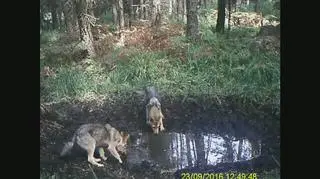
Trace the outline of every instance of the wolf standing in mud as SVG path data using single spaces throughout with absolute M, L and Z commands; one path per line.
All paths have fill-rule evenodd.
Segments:
M 154 134 L 158 134 L 159 132 L 159 128 L 160 130 L 161 131 L 165 130 L 165 129 L 163 125 L 163 119 L 164 117 L 161 110 L 161 104 L 159 100 L 158 95 L 155 89 L 155 87 L 152 87 L 154 86 L 146 88 L 147 101 L 148 100 L 146 107 L 146 121 L 147 125 L 150 125 L 152 129 Z
M 103 148 L 108 146 L 108 150 L 121 164 L 122 162 L 118 151 L 125 153 L 126 149 L 127 142 L 129 137 L 129 134 L 122 132 L 120 132 L 113 127 L 109 124 L 101 125 L 103 124 L 84 124 L 78 128 L 73 136 L 72 141 L 66 143 L 59 156 L 65 156 L 73 147 L 75 142 L 83 149 L 87 151 L 88 157 L 88 162 L 99 167 L 103 167 L 103 164 L 97 163 L 102 160 L 94 157 L 94 152 L 96 147 L 100 147 L 99 153 L 102 159 L 105 160 L 108 158 L 104 156 L 104 150 L 102 153 Z

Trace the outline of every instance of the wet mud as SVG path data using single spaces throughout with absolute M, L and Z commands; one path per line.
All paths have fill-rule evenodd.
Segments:
M 145 123 L 145 116 L 143 103 L 134 101 L 121 104 L 109 101 L 99 106 L 92 104 L 78 102 L 53 104 L 47 106 L 49 112 L 40 119 L 40 178 L 47 178 L 176 178 L 181 178 L 181 172 L 258 172 L 279 168 L 280 148 L 280 128 L 279 121 L 272 115 L 265 112 L 257 113 L 243 112 L 239 110 L 211 105 L 206 107 L 191 102 L 171 101 L 164 101 L 162 106 L 165 117 L 164 122 L 165 131 L 157 135 L 152 134 L 151 130 Z M 70 140 L 76 128 L 83 123 L 102 123 L 108 122 L 116 128 L 130 133 L 127 156 L 122 156 L 124 163 L 120 164 L 116 159 L 106 152 L 108 159 L 102 162 L 105 167 L 97 167 L 88 163 L 86 153 L 79 148 L 75 148 L 69 156 L 61 159 L 59 155 L 64 143 Z

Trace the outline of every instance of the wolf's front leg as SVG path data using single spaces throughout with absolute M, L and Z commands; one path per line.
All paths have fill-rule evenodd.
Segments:
M 165 129 L 163 125 L 163 119 L 161 119 L 160 124 L 160 131 L 164 131 Z
M 115 148 L 115 147 L 109 145 L 108 149 L 113 156 L 120 162 L 118 163 L 123 163 L 121 159 L 119 154 Z

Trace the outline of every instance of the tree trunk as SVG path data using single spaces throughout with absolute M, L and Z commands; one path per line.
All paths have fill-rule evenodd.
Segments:
M 172 6 L 171 15 L 175 15 L 176 12 L 177 0 L 171 0 L 172 2 Z
M 278 9 L 276 10 L 280 10 L 281 6 L 280 0 L 279 0 L 275 2 L 273 6 L 273 8 Z
M 44 28 L 43 18 L 43 14 L 40 8 L 40 30 L 42 31 Z
M 73 32 L 73 29 L 72 18 L 67 10 L 67 8 L 65 8 L 63 9 L 64 17 L 64 21 L 67 32 Z
M 224 33 L 225 19 L 225 0 L 218 0 L 218 15 L 216 27 L 216 31 L 219 33 Z
M 168 11 L 169 16 L 173 15 L 172 14 L 172 0 L 169 0 L 169 4 Z
M 180 19 L 180 15 L 181 3 L 182 0 L 176 0 L 176 15 L 177 19 Z
M 118 1 L 119 13 L 119 21 L 120 29 L 123 29 L 124 27 L 124 11 L 123 4 L 123 0 L 116 0 Z
M 63 24 L 62 19 L 61 13 L 58 9 L 57 11 L 57 29 L 61 29 L 61 25 Z
M 207 8 L 207 0 L 203 0 L 204 8 Z
M 144 4 L 143 0 L 140 0 L 140 8 L 139 15 L 139 19 L 143 19 L 143 15 L 144 9 L 143 4 Z
M 58 24 L 57 13 L 57 4 L 55 0 L 50 0 L 49 2 L 50 12 L 51 10 L 52 24 L 53 29 L 56 29 Z
M 188 12 L 187 13 L 187 33 L 186 31 L 187 37 L 188 37 L 194 41 L 198 40 L 199 38 L 199 22 L 198 11 L 199 7 L 198 0 L 187 0 L 186 7 Z
M 117 0 L 113 0 L 112 3 L 112 14 L 114 26 L 118 28 L 119 26 L 118 15 Z
M 187 21 L 187 8 L 186 5 L 187 7 L 186 3 L 187 4 L 186 0 L 182 0 L 183 4 L 183 21 L 186 25 Z
M 150 13 L 151 21 L 152 25 L 156 23 L 157 16 L 160 12 L 160 0 L 151 0 L 151 15 Z
M 148 10 L 149 12 L 149 7 L 147 7 L 149 6 L 144 6 L 144 18 L 145 20 L 149 19 L 149 15 Z M 147 5 L 145 4 L 149 1 L 146 0 L 144 1 L 145 5 Z
M 72 32 L 76 32 L 78 29 L 78 23 L 77 16 L 75 11 L 74 4 L 70 3 L 65 3 L 62 10 L 64 15 L 64 21 L 67 31 L 71 33 Z
M 130 11 L 129 16 L 129 28 L 131 28 L 133 21 L 134 18 L 135 20 L 135 15 L 133 14 L 135 14 L 133 10 L 133 0 L 129 0 L 129 4 L 130 8 L 129 6 Z
M 237 12 L 237 8 L 241 6 L 241 0 L 236 0 L 235 5 L 235 10 L 233 11 Z
M 228 0 L 228 30 L 229 32 L 231 28 L 230 24 L 231 26 L 230 22 L 231 24 L 231 15 L 232 11 L 231 13 L 231 7 L 232 1 L 230 0 Z
M 260 0 L 256 0 L 255 5 L 255 12 L 258 13 L 260 12 Z
M 65 19 L 63 12 L 64 1 L 63 3 L 63 1 L 59 1 L 59 6 L 57 11 L 59 16 L 59 29 L 61 29 L 66 30 L 64 29 L 65 21 L 64 23 Z
M 93 44 L 93 38 L 91 30 L 91 25 L 87 16 L 89 13 L 90 15 L 91 5 L 89 0 L 89 2 L 86 0 L 76 0 L 76 5 L 75 3 L 77 18 L 78 16 L 78 21 L 80 33 L 80 39 L 81 41 L 84 45 L 86 51 L 89 58 L 95 57 L 95 52 Z

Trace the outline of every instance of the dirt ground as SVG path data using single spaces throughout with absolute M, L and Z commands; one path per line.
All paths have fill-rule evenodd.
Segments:
M 119 164 L 116 160 L 110 157 L 104 163 L 104 167 L 100 168 L 90 165 L 87 161 L 86 154 L 80 151 L 67 159 L 61 159 L 58 155 L 64 143 L 70 139 L 77 127 L 82 124 L 95 122 L 102 123 L 107 122 L 119 129 L 129 132 L 133 136 L 129 139 L 134 141 L 139 134 L 152 132 L 145 124 L 144 103 L 134 99 L 130 101 L 114 101 L 110 100 L 99 105 L 92 103 L 77 102 L 69 103 L 68 102 L 45 105 L 46 113 L 40 118 L 40 177 L 43 178 L 174 178 L 174 172 L 162 172 L 161 166 L 151 162 L 142 162 L 136 165 L 128 165 L 125 159 L 123 164 Z M 167 132 L 189 133 L 187 132 L 216 133 L 230 135 L 240 138 L 244 137 L 253 140 L 258 139 L 262 140 L 262 150 L 263 156 L 272 156 L 278 159 L 280 158 L 280 150 L 279 145 L 280 137 L 280 128 L 279 121 L 276 117 L 265 111 L 255 112 L 246 111 L 230 106 L 209 105 L 196 103 L 191 101 L 171 100 L 163 99 L 162 104 L 163 111 L 165 118 L 164 124 Z M 267 166 L 271 162 L 266 161 Z M 223 166 L 228 168 L 232 166 Z

